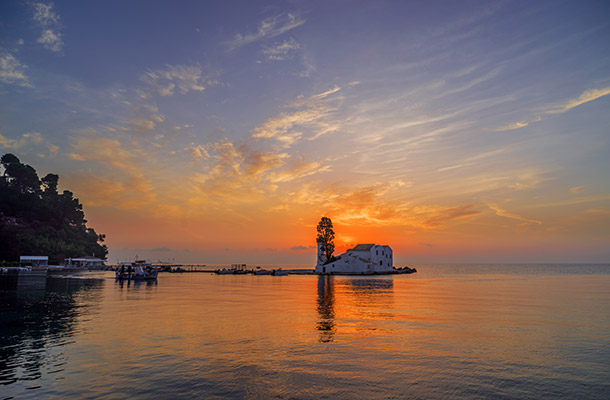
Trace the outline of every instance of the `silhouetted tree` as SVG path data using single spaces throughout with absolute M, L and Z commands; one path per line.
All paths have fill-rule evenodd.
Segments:
M 320 221 L 317 226 L 317 241 L 322 244 L 322 250 L 324 251 L 326 262 L 329 262 L 331 259 L 335 249 L 334 242 L 335 233 L 334 233 L 331 219 L 327 217 L 322 217 Z
M 59 176 L 55 174 L 48 174 L 41 181 L 33 167 L 23 164 L 14 154 L 6 154 L 0 158 L 0 164 L 4 170 L 0 180 L 0 260 L 16 261 L 20 255 L 29 254 L 48 255 L 50 261 L 57 263 L 68 257 L 77 257 L 85 255 L 94 255 L 104 259 L 108 252 L 106 245 L 100 244 L 105 240 L 105 235 L 98 235 L 93 228 L 87 228 L 82 205 L 72 192 L 66 190 L 60 195 L 57 190 Z

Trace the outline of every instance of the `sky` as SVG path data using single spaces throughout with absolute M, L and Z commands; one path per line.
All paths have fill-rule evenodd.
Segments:
M 333 219 L 338 254 L 358 243 L 390 244 L 397 264 L 485 262 L 610 262 L 610 4 L 606 1 L 173 1 L 21 1 L 0 3 L 0 153 L 13 153 L 43 176 L 52 172 L 60 175 L 60 189 L 70 189 L 83 203 L 88 225 L 105 234 L 111 263 L 139 258 L 184 263 L 264 263 L 315 264 L 315 226 L 323 215 Z

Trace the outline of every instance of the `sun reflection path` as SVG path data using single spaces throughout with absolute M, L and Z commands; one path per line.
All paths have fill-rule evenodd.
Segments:
M 336 330 L 335 323 L 335 314 L 334 305 L 335 301 L 334 294 L 334 277 L 327 275 L 320 275 L 318 278 L 318 305 L 317 310 L 319 314 L 320 318 L 317 324 L 317 328 L 320 332 L 319 342 L 330 342 L 334 340 L 334 335 Z
M 382 329 L 383 321 L 394 319 L 394 315 L 392 312 L 394 283 L 392 279 L 386 279 L 354 277 L 338 277 L 326 275 L 318 277 L 318 287 L 317 310 L 319 317 L 316 328 L 320 333 L 319 342 L 330 342 L 334 340 L 341 319 L 345 322 L 342 327 L 343 333 L 369 334 L 373 331 Z M 362 321 L 354 326 L 352 321 Z

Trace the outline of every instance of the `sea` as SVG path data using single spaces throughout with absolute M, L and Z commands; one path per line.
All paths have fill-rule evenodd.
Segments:
M 27 279 L 0 283 L 0 399 L 610 399 L 610 264 L 460 265 L 416 265 L 417 274 L 377 276 L 327 276 L 305 275 L 271 276 L 160 273 L 157 282 L 116 282 L 111 272 L 57 278 Z

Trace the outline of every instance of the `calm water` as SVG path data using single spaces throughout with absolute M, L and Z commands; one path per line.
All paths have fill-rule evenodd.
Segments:
M 53 279 L 5 284 L 0 288 L 0 398 L 115 399 L 131 398 L 296 399 L 511 398 L 610 399 L 610 265 L 465 265 L 455 266 L 419 265 L 417 274 L 385 277 L 251 276 L 221 276 L 206 274 L 161 274 L 156 284 L 119 284 L 108 274 L 85 278 Z

